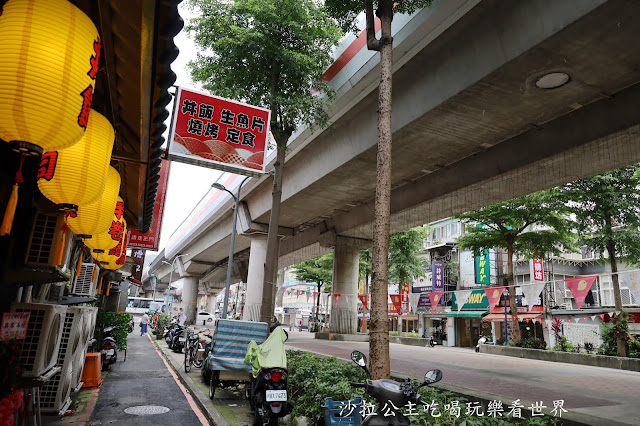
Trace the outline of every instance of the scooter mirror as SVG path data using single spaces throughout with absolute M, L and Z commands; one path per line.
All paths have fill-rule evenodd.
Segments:
M 437 382 L 441 380 L 442 378 L 442 373 L 439 369 L 435 369 L 429 371 L 425 374 L 424 379 L 425 384 L 432 384 Z
M 361 367 L 365 367 L 366 369 L 366 356 L 361 352 L 356 350 L 351 353 L 351 357 L 352 361 Z

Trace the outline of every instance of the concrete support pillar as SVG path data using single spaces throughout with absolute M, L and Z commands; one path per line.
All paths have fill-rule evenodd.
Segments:
M 359 274 L 359 249 L 350 244 L 341 244 L 339 239 L 334 251 L 334 258 L 333 281 L 332 287 L 334 295 L 341 294 L 336 306 L 334 296 L 331 301 L 332 307 L 330 331 L 333 333 L 350 334 L 355 334 L 357 330 L 358 272 Z
M 250 253 L 248 269 L 246 296 L 242 319 L 252 321 L 260 321 L 260 312 L 262 301 L 264 274 L 264 265 L 266 260 L 267 248 L 267 235 L 253 235 L 251 239 Z
M 195 324 L 199 298 L 198 294 L 199 286 L 199 279 L 196 277 L 183 277 L 182 299 L 182 304 L 186 317 L 186 324 Z
M 153 291 L 151 290 L 149 291 L 145 291 L 144 293 L 144 297 L 147 298 L 152 298 L 153 296 Z

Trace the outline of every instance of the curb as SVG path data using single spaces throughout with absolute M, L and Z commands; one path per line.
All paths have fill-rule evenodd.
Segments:
M 210 423 L 219 426 L 232 426 L 228 422 L 207 397 L 198 392 L 196 383 L 194 383 L 193 379 L 186 374 L 180 367 L 175 365 L 173 360 L 165 354 L 164 349 L 156 342 L 158 341 L 152 339 L 153 343 L 176 373 L 183 384 L 194 399 L 194 400 L 205 416 Z

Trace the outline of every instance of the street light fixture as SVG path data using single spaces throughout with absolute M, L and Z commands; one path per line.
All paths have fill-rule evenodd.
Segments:
M 240 196 L 240 192 L 243 185 L 249 177 L 248 175 L 240 184 L 237 190 L 236 196 L 223 185 L 217 182 L 211 185 L 212 188 L 228 192 L 234 200 L 235 204 L 234 211 L 231 234 L 231 239 L 228 262 L 223 309 L 221 318 L 226 319 L 227 316 L 231 276 L 235 241 L 236 231 L 236 227 L 239 204 Z
M 173 259 L 171 263 L 168 262 L 163 260 L 162 263 L 169 265 L 170 265 L 171 268 L 169 282 L 169 289 L 171 288 L 172 280 L 172 276 L 174 268 L 174 264 L 177 259 L 184 256 L 189 256 L 190 254 L 186 253 L 188 254 L 184 254 L 178 255 Z M 154 289 L 154 302 L 155 300 L 155 287 Z

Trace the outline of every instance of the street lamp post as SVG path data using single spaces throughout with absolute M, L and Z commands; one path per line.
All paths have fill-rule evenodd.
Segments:
M 231 234 L 231 238 L 227 270 L 225 290 L 222 318 L 226 320 L 227 316 L 231 276 L 236 232 L 236 228 L 241 188 L 249 176 L 248 176 L 239 184 L 236 196 L 223 185 L 217 182 L 212 184 L 212 187 L 219 190 L 223 190 L 229 193 L 234 200 L 235 204 Z
M 173 259 L 171 263 L 168 262 L 163 260 L 162 263 L 169 265 L 170 265 L 171 268 L 169 282 L 168 287 L 169 285 L 169 290 L 170 290 L 172 282 L 172 276 L 174 269 L 174 264 L 177 259 L 184 256 L 189 256 L 188 252 L 187 254 L 184 254 L 178 255 Z M 155 287 L 154 289 L 154 302 L 155 300 Z

